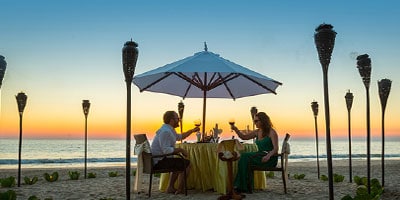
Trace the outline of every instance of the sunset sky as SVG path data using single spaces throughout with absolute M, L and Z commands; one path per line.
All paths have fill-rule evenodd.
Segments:
M 322 23 L 332 24 L 337 34 L 329 71 L 329 85 L 332 137 L 347 137 L 347 111 L 344 96 L 349 89 L 354 95 L 354 103 L 351 111 L 352 135 L 362 137 L 366 136 L 366 92 L 356 66 L 356 56 L 362 54 L 369 54 L 372 61 L 372 69 L 370 93 L 371 103 L 371 132 L 373 137 L 381 137 L 381 110 L 377 82 L 385 77 L 393 81 L 385 116 L 385 132 L 387 136 L 400 136 L 399 118 L 400 114 L 400 65 L 397 59 L 400 55 L 400 29 L 398 25 L 400 4 L 398 0 L 376 1 L 292 1 L 288 0 L 276 1 L 255 0 L 251 1 L 228 0 L 212 1 L 155 0 L 141 1 L 108 1 L 104 0 L 88 1 L 75 0 L 61 1 L 45 0 L 27 1 L 0 0 L 1 9 L 0 54 L 4 56 L 8 65 L 1 89 L 0 138 L 17 138 L 19 134 L 19 118 L 15 95 L 22 91 L 29 97 L 23 117 L 23 138 L 84 138 L 84 115 L 82 109 L 82 100 L 89 99 L 91 104 L 88 120 L 88 138 L 126 138 L 126 89 L 122 67 L 121 51 L 125 42 L 131 39 L 138 43 L 139 54 L 135 75 L 139 74 L 192 55 L 203 50 L 206 41 L 208 50 L 225 58 L 283 83 L 277 90 L 277 95 L 267 94 L 237 99 L 207 99 L 207 131 L 218 123 L 223 130 L 222 137 L 231 137 L 228 120 L 234 118 L 238 127 L 244 130 L 248 124 L 252 129 L 250 107 L 255 106 L 269 115 L 281 138 L 287 131 L 294 137 L 315 137 L 314 119 L 310 104 L 315 99 L 319 104 L 318 127 L 321 138 L 325 136 L 325 125 L 322 78 L 322 71 L 314 42 L 315 28 Z M 140 93 L 134 84 L 132 90 L 132 133 L 145 133 L 152 135 L 161 126 L 163 113 L 168 110 L 177 110 L 177 105 L 182 98 L 165 94 L 146 92 Z M 183 130 L 193 128 L 193 121 L 202 117 L 202 99 L 188 99 L 183 100 L 185 105 Z

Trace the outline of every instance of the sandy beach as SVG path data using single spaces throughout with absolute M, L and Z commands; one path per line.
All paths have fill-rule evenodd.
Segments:
M 107 198 L 116 200 L 125 199 L 125 167 L 119 167 L 88 168 L 88 172 L 96 173 L 97 177 L 85 180 L 81 174 L 80 180 L 69 180 L 68 171 L 80 171 L 83 175 L 83 169 L 66 168 L 26 169 L 22 169 L 22 174 L 21 187 L 4 188 L 0 188 L 0 193 L 11 189 L 17 192 L 17 199 L 27 199 L 34 194 L 41 199 L 50 198 L 56 200 L 67 199 L 71 200 L 76 199 L 98 199 Z M 279 199 L 328 199 L 329 194 L 328 189 L 328 181 L 317 180 L 317 172 L 316 161 L 310 162 L 295 162 L 289 163 L 289 172 L 290 176 L 288 186 L 288 193 L 284 194 L 280 173 L 276 173 L 274 178 L 267 178 L 267 190 L 256 191 L 252 194 L 246 194 L 246 199 Z M 385 160 L 385 191 L 381 199 L 400 199 L 400 183 L 398 169 L 400 166 L 400 160 Z M 334 161 L 333 172 L 345 176 L 345 181 L 338 183 L 334 183 L 334 187 L 335 199 L 339 199 L 348 194 L 354 197 L 357 186 L 355 183 L 349 183 L 349 169 L 347 160 Z M 188 190 L 188 196 L 180 195 L 175 195 L 163 193 L 158 190 L 159 179 L 155 178 L 153 183 L 151 199 L 216 199 L 221 195 L 212 191 L 203 192 L 198 190 Z M 366 176 L 366 160 L 353 160 L 353 176 Z M 372 178 L 377 178 L 381 183 L 381 166 L 379 160 L 373 160 L 371 166 Z M 47 182 L 43 177 L 44 172 L 51 173 L 56 171 L 59 173 L 59 179 L 55 182 Z M 17 177 L 17 169 L 2 169 L 0 173 L 1 178 L 12 176 Z M 39 181 L 32 185 L 27 185 L 22 181 L 25 176 L 31 177 L 35 176 L 39 176 Z M 131 199 L 148 199 L 146 192 L 138 194 L 132 192 Z M 327 175 L 326 161 L 321 161 L 320 166 L 321 174 Z M 295 174 L 306 174 L 305 178 L 300 181 L 291 177 Z M 118 171 L 119 176 L 115 177 L 109 177 L 107 172 L 113 172 Z M 148 179 L 144 177 L 145 182 L 144 186 L 147 190 L 148 183 Z M 134 181 L 134 177 L 132 177 L 132 184 Z

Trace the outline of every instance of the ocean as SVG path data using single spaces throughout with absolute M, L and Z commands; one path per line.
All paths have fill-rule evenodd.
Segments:
M 23 168 L 40 168 L 63 167 L 80 167 L 84 165 L 84 139 L 24 139 L 22 143 L 21 163 Z M 125 140 L 117 139 L 88 139 L 87 162 L 87 167 L 125 166 L 125 159 L 126 151 Z M 316 148 L 315 139 L 300 139 L 292 138 L 289 140 L 291 152 L 289 157 L 290 162 L 307 161 L 311 161 L 316 160 Z M 18 139 L 0 139 L 0 169 L 18 168 Z M 348 159 L 348 139 L 338 139 L 332 138 L 332 159 Z M 385 159 L 400 159 L 400 149 L 399 151 L 400 138 L 385 138 Z M 352 139 L 352 159 L 366 159 L 366 143 L 365 138 Z M 371 159 L 381 159 L 381 138 L 371 138 Z M 319 155 L 320 161 L 326 160 L 326 150 L 325 139 L 319 139 Z M 131 161 L 132 165 L 136 165 L 137 159 L 133 152 L 135 141 L 132 139 L 132 156 Z

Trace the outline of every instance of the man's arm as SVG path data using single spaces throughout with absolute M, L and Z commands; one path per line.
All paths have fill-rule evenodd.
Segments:
M 200 130 L 200 128 L 199 127 L 195 127 L 195 128 L 188 130 L 188 131 L 181 134 L 182 139 L 184 139 L 191 135 L 191 134 Z

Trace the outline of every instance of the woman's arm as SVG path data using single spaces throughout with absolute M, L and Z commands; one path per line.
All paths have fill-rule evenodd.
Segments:
M 233 129 L 240 139 L 241 138 L 242 140 L 246 140 L 253 139 L 256 135 L 256 131 L 258 130 L 254 131 L 251 131 L 251 132 L 247 134 L 243 134 L 236 126 L 232 126 L 232 131 Z

